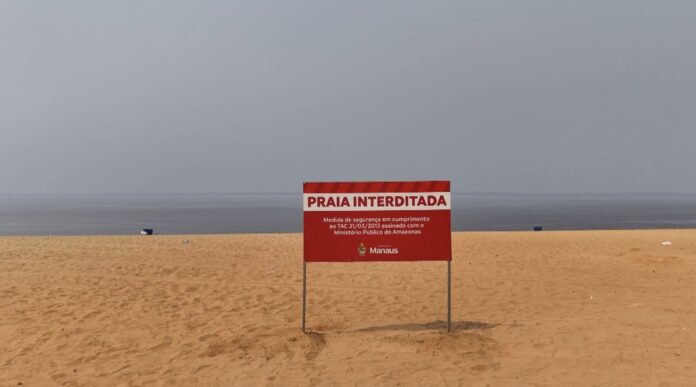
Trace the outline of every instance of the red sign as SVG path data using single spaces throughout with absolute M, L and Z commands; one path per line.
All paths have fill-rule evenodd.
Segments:
M 403 182 L 306 182 L 303 187 L 304 225 L 304 261 L 309 262 L 382 261 L 451 260 L 451 198 L 449 181 L 407 181 Z

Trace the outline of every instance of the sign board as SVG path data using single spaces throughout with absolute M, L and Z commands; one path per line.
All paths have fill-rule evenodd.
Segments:
M 309 262 L 384 261 L 451 260 L 451 198 L 449 181 L 404 181 L 396 182 L 304 182 L 303 193 L 304 221 L 304 261 Z
M 447 261 L 447 330 L 451 331 L 451 198 L 449 181 L 395 181 L 391 182 L 305 182 L 303 189 L 304 229 L 304 250 L 302 306 L 302 332 L 306 330 L 307 262 L 404 261 L 426 260 L 431 261 Z

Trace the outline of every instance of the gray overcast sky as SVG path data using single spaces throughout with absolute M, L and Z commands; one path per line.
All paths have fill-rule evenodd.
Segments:
M 234 1 L 0 1 L 0 192 L 297 192 L 303 180 L 453 179 L 453 189 L 462 192 L 696 192 L 696 1 L 335 1 L 296 2 Z

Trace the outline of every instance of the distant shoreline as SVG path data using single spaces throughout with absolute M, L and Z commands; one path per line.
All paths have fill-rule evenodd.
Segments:
M 184 237 L 196 237 L 253 236 L 263 237 L 276 235 L 295 236 L 302 235 L 302 232 L 262 232 L 252 233 L 238 232 L 236 233 L 216 233 L 206 234 L 200 233 L 166 234 L 142 235 L 138 233 L 130 234 L 62 234 L 40 235 L 0 235 L 0 239 L 6 238 L 10 239 L 19 238 L 121 238 L 126 237 L 141 238 L 148 238 L 165 237 L 169 238 Z M 696 227 L 691 228 L 671 228 L 641 229 L 586 229 L 564 230 L 547 230 L 540 232 L 536 232 L 532 230 L 515 230 L 511 231 L 503 230 L 453 230 L 452 235 L 469 234 L 498 234 L 503 235 L 511 233 L 516 235 L 528 233 L 531 234 L 538 234 L 542 233 L 546 234 L 579 233 L 592 233 L 601 232 L 613 233 L 636 232 L 667 232 L 671 231 L 680 232 L 687 232 L 696 231 Z

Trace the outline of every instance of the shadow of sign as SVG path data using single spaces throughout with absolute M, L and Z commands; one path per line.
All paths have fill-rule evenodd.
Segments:
M 351 331 L 349 332 L 369 332 L 395 330 L 406 331 L 416 331 L 439 330 L 447 329 L 447 322 L 442 320 L 437 320 L 432 322 L 422 323 L 414 323 L 392 324 L 367 327 Z M 475 331 L 491 329 L 500 325 L 501 324 L 473 321 L 452 321 L 452 331 Z

